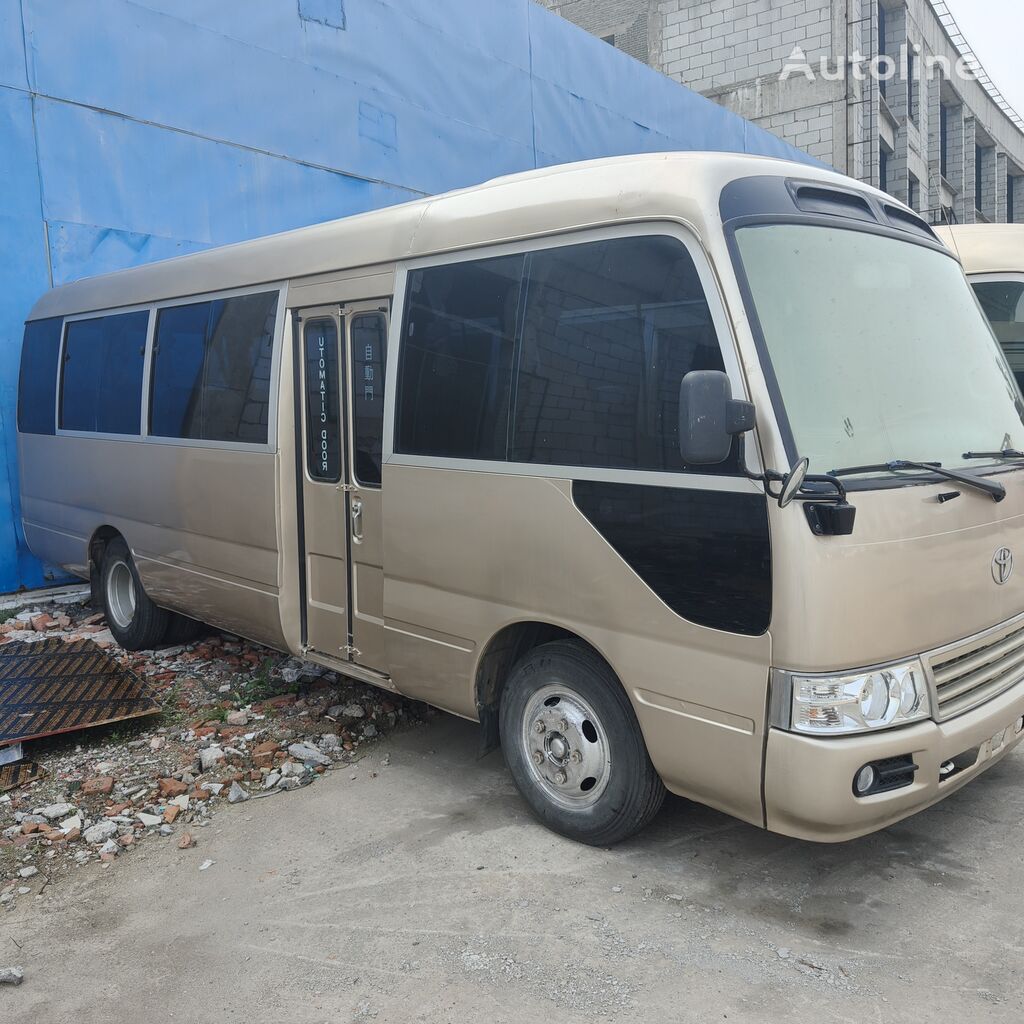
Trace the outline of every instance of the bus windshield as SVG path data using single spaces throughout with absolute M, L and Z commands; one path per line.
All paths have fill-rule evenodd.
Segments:
M 901 460 L 941 463 L 946 468 L 969 465 L 964 453 L 1001 451 L 1024 445 L 1024 402 L 997 343 L 956 260 L 926 246 L 866 232 L 826 226 L 777 224 L 742 227 L 736 237 L 753 300 L 798 453 L 809 458 L 816 473 Z

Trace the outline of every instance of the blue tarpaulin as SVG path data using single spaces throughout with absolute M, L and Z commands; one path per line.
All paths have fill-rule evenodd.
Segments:
M 371 209 L 538 166 L 628 152 L 710 149 L 809 159 L 777 139 L 525 0 L 48 0 L 0 0 L 0 424 L 8 469 L 0 481 L 0 592 L 40 584 L 46 573 L 25 550 L 18 533 L 15 408 L 22 322 L 39 293 L 56 283 Z

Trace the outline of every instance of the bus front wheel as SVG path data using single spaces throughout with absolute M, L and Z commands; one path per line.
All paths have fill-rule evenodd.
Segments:
M 516 665 L 502 693 L 500 719 L 502 748 L 517 787 L 537 818 L 555 832 L 589 845 L 608 846 L 629 838 L 648 824 L 660 808 L 666 791 L 650 760 L 633 708 L 618 678 L 595 652 L 578 641 L 560 640 L 536 647 Z

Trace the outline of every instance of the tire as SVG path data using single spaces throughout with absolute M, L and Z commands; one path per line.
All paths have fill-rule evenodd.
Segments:
M 168 629 L 170 613 L 154 604 L 145 593 L 128 547 L 122 539 L 118 538 L 108 543 L 104 553 L 101 574 L 101 591 L 103 607 L 109 629 L 120 646 L 129 651 L 148 650 L 157 646 L 163 641 Z
M 171 612 L 169 616 L 169 623 L 164 638 L 164 642 L 171 645 L 187 644 L 197 639 L 206 632 L 207 628 L 206 624 L 200 621 L 181 614 Z
M 593 651 L 581 642 L 560 640 L 535 648 L 516 665 L 501 695 L 500 732 L 505 757 L 515 783 L 536 817 L 551 830 L 587 845 L 610 846 L 635 835 L 653 819 L 664 800 L 665 789 L 650 760 L 638 722 L 623 686 L 607 664 Z

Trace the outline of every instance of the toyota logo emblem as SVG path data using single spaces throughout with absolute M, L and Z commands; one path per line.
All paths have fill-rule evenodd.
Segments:
M 1007 583 L 1011 576 L 1013 571 L 1013 555 L 1010 549 L 1006 547 L 1002 547 L 996 551 L 993 557 L 991 566 L 993 579 L 999 585 L 1003 585 Z

